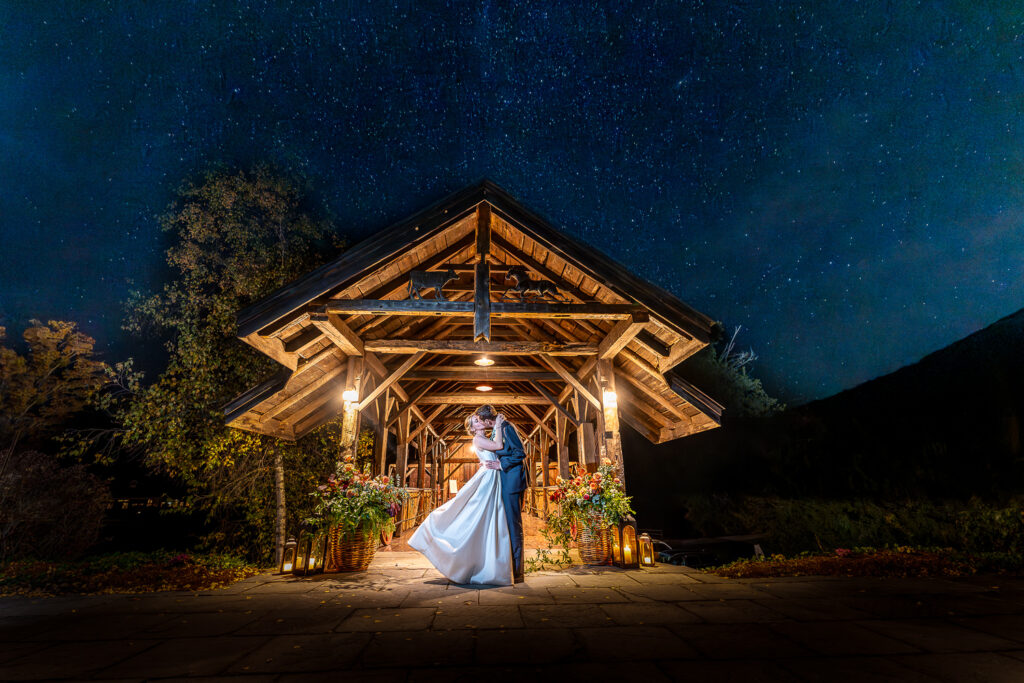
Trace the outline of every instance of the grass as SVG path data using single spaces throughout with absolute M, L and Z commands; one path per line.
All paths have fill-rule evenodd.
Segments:
M 706 572 L 729 578 L 755 578 L 809 576 L 886 577 L 954 577 L 970 575 L 980 572 L 1019 573 L 1024 569 L 1024 558 L 1003 553 L 989 553 L 967 554 L 948 548 L 919 548 L 899 546 L 885 549 L 868 548 L 838 549 L 832 553 L 802 553 L 796 556 L 773 555 L 765 558 L 741 559 L 725 565 L 706 569 Z
M 108 554 L 67 562 L 56 562 L 30 559 L 10 561 L 0 566 L 0 595 L 42 595 L 136 593 L 160 591 L 205 590 L 226 586 L 260 572 L 259 568 L 233 557 L 221 555 L 203 555 L 165 551 L 146 553 L 133 552 Z

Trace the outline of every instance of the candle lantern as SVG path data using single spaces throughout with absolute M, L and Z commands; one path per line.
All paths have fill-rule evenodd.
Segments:
M 616 566 L 629 569 L 639 568 L 639 549 L 637 540 L 636 525 L 635 519 L 631 516 L 625 516 L 619 524 L 611 526 L 612 538 L 613 561 Z
M 306 575 L 324 573 L 326 561 L 328 536 L 324 531 L 312 537 L 311 548 L 309 556 L 306 566 Z
M 312 537 L 308 534 L 304 534 L 300 536 L 297 546 L 296 558 L 293 570 L 293 575 L 302 576 L 308 574 L 308 567 L 312 546 Z
M 639 559 L 641 567 L 655 567 L 655 556 L 652 538 L 646 533 L 642 533 L 638 541 L 639 549 Z
M 283 574 L 292 572 L 295 566 L 297 551 L 297 544 L 294 538 L 292 537 L 285 543 L 280 562 L 279 573 Z

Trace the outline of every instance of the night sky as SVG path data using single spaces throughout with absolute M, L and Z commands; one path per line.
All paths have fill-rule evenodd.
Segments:
M 153 288 L 161 285 L 164 240 L 156 220 L 182 182 L 218 163 L 236 169 L 264 160 L 306 178 L 341 230 L 356 241 L 467 184 L 489 177 L 561 229 L 597 247 L 727 326 L 743 325 L 739 343 L 759 353 L 754 373 L 790 404 L 822 397 L 898 368 L 1024 306 L 1024 12 L 1016 2 L 609 2 L 604 9 L 552 2 L 232 2 L 138 1 L 27 2 L 0 0 L 0 316 L 18 330 L 31 317 L 74 319 L 97 338 L 109 361 L 136 351 L 120 334 L 121 305 L 131 285 Z

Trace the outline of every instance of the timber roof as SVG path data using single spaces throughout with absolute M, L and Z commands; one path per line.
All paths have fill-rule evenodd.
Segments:
M 543 424 L 558 415 L 584 422 L 586 400 L 599 395 L 595 369 L 599 358 L 612 364 L 620 417 L 656 444 L 718 426 L 723 408 L 671 369 L 717 337 L 719 325 L 660 287 L 647 282 L 607 256 L 553 228 L 493 183 L 486 181 L 455 194 L 351 248 L 335 260 L 284 286 L 238 313 L 239 338 L 281 363 L 285 369 L 224 407 L 228 425 L 293 440 L 335 417 L 342 409 L 340 395 L 355 356 L 364 358 L 368 369 L 360 397 L 371 396 L 375 386 L 388 386 L 360 408 L 386 420 L 392 406 L 410 405 L 414 415 L 439 439 L 445 424 L 457 424 L 467 403 L 486 396 L 472 391 L 481 381 L 493 385 L 492 401 L 523 422 Z M 409 300 L 409 271 L 445 271 L 451 266 L 459 278 L 443 289 L 449 302 Z M 523 267 L 532 279 L 553 281 L 560 295 L 557 301 L 506 296 L 508 270 Z M 498 363 L 483 370 L 468 362 L 485 352 Z M 482 277 L 485 294 L 477 292 Z

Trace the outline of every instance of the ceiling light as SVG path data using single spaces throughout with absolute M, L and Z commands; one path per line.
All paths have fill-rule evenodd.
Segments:
M 485 392 L 492 391 L 492 387 L 488 385 L 485 384 L 481 384 L 475 387 L 477 391 Z
M 493 365 L 495 361 L 484 356 L 474 361 L 476 365 L 485 367 Z

